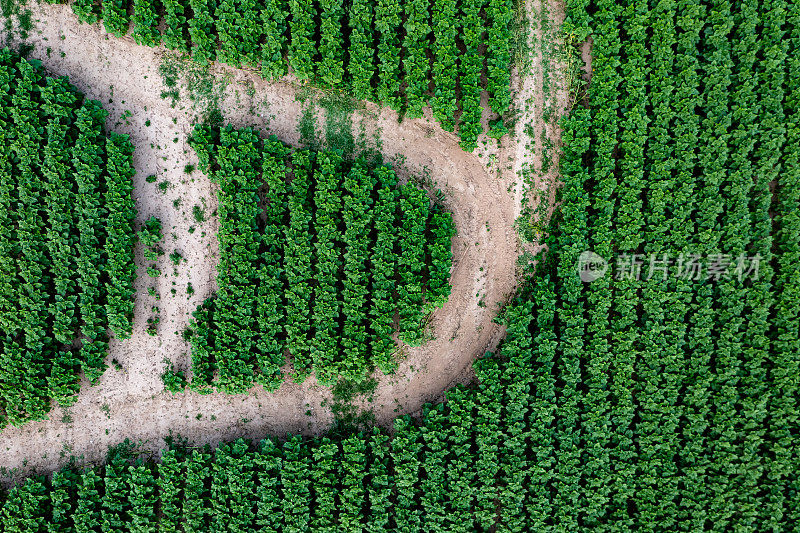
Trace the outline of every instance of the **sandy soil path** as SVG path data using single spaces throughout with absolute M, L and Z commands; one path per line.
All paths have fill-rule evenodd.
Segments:
M 184 166 L 197 161 L 186 140 L 192 126 L 191 116 L 159 96 L 164 89 L 157 71 L 163 51 L 137 46 L 131 40 L 108 37 L 100 26 L 80 25 L 68 7 L 43 5 L 33 8 L 38 30 L 27 41 L 35 47 L 30 56 L 40 59 L 52 75 L 65 75 L 89 97 L 100 100 L 109 112 L 108 129 L 129 134 L 135 147 L 135 197 L 141 221 L 154 214 L 164 222 L 166 253 L 177 250 L 187 259 L 174 271 L 166 256 L 159 265 L 163 275 L 154 281 L 145 275 L 141 250 L 136 250 L 139 269 L 134 336 L 128 341 L 112 343 L 109 359 L 117 359 L 123 370 L 111 366 L 95 387 L 83 386 L 76 404 L 68 410 L 54 409 L 49 419 L 0 432 L 0 465 L 17 472 L 48 472 L 60 467 L 72 454 L 88 462 L 102 459 L 108 447 L 126 438 L 140 442 L 143 449 L 158 451 L 169 433 L 183 435 L 193 444 L 215 443 L 240 437 L 254 438 L 291 433 L 320 434 L 330 427 L 329 392 L 310 379 L 301 385 L 286 383 L 273 395 L 257 387 L 245 396 L 173 394 L 164 392 L 160 376 L 167 358 L 179 368 L 188 368 L 190 347 L 180 337 L 195 307 L 215 290 L 215 269 L 218 259 L 214 188 L 208 179 L 197 171 L 187 176 Z M 515 266 L 519 243 L 513 226 L 523 195 L 518 159 L 531 149 L 524 135 L 507 138 L 499 150 L 490 146 L 473 155 L 461 151 L 456 138 L 426 119 L 398 123 L 395 113 L 369 105 L 353 119 L 369 132 L 380 132 L 383 153 L 388 160 L 405 157 L 400 173 L 429 171 L 432 182 L 445 191 L 459 231 L 454 241 L 453 292 L 448 304 L 431 317 L 435 339 L 418 349 L 409 349 L 396 375 L 381 378 L 371 406 L 379 424 L 388 425 L 399 413 L 416 413 L 425 402 L 437 400 L 452 384 L 471 380 L 471 363 L 487 350 L 494 348 L 503 336 L 503 328 L 491 322 L 499 306 L 516 288 Z M 304 107 L 295 99 L 297 88 L 289 83 L 266 83 L 251 73 L 218 67 L 218 74 L 231 77 L 223 108 L 226 121 L 237 126 L 251 125 L 293 144 L 299 143 L 298 122 Z M 146 321 L 157 305 L 161 321 L 158 337 L 146 335 Z M 144 179 L 153 174 L 171 184 L 165 194 Z M 200 225 L 192 218 L 192 207 L 205 203 L 206 221 Z M 518 84 L 520 99 L 529 100 L 538 87 Z M 161 299 L 147 295 L 147 288 L 155 287 Z M 187 296 L 189 282 L 196 292 Z

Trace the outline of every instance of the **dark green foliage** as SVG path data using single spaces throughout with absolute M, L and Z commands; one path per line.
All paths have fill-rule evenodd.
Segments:
M 397 238 L 393 229 L 398 223 L 397 180 L 393 171 L 386 167 L 380 167 L 375 172 L 381 186 L 375 203 L 374 226 L 378 234 L 370 256 L 371 272 L 370 298 L 372 305 L 370 312 L 370 326 L 373 336 L 370 344 L 371 356 L 377 367 L 387 374 L 393 372 L 396 364 L 394 356 L 395 344 L 391 338 L 394 327 L 394 317 L 397 304 L 395 294 L 398 263 Z
M 161 377 L 165 390 L 175 394 L 183 392 L 187 385 L 187 381 L 183 372 L 175 370 L 172 363 L 168 362 L 167 368 Z
M 421 118 L 423 108 L 427 103 L 427 95 L 430 72 L 430 63 L 428 57 L 430 27 L 430 6 L 428 0 L 403 0 L 403 9 L 405 17 L 404 27 L 406 36 L 403 41 L 403 71 L 406 84 L 405 93 L 406 102 L 405 115 L 410 118 Z
M 377 47 L 378 83 L 376 94 L 377 100 L 399 112 L 401 108 L 401 48 L 402 2 L 393 0 L 378 0 L 376 7 L 376 20 L 375 25 L 378 43 Z
M 331 383 L 336 377 L 335 363 L 340 353 L 338 330 L 342 307 L 342 296 L 339 292 L 339 270 L 342 264 L 342 236 L 339 230 L 342 214 L 341 181 L 343 172 L 341 155 L 334 153 L 321 153 L 317 158 L 318 168 L 315 174 L 314 219 L 314 232 L 316 236 L 314 257 L 315 261 L 314 271 L 317 284 L 314 291 L 314 303 L 312 319 L 314 330 L 311 352 L 312 363 L 317 372 L 318 378 L 322 383 Z M 300 381 L 304 371 L 300 367 L 300 376 L 295 377 Z
M 486 12 L 489 23 L 486 40 L 487 48 L 486 56 L 489 99 L 489 105 L 492 111 L 502 116 L 508 112 L 512 103 L 511 90 L 511 66 L 512 23 L 514 16 L 514 0 L 489 0 Z M 501 132 L 496 130 L 499 137 L 508 132 Z
M 131 335 L 135 265 L 133 259 L 133 225 L 135 210 L 131 193 L 133 186 L 132 147 L 126 136 L 112 134 L 107 137 L 103 130 L 106 114 L 97 102 L 85 100 L 65 78 L 47 78 L 39 63 L 22 60 L 7 50 L 0 50 L 0 141 L 8 148 L 0 157 L 0 221 L 8 229 L 0 239 L 0 354 L 0 426 L 43 418 L 49 410 L 51 397 L 64 407 L 75 401 L 81 369 L 89 380 L 95 383 L 104 370 L 109 328 L 119 339 Z
M 287 69 L 284 57 L 287 47 L 287 29 L 288 7 L 282 0 L 264 0 L 264 7 L 261 11 L 261 18 L 265 39 L 261 53 L 261 75 L 267 79 L 276 79 L 286 74 Z
M 100 18 L 102 8 L 100 3 L 95 0 L 77 0 L 72 3 L 72 10 L 77 15 L 80 22 L 90 24 L 95 24 Z
M 445 211 L 439 206 L 435 206 L 431 213 L 428 225 L 427 249 L 428 259 L 427 293 L 426 298 L 429 303 L 435 307 L 441 307 L 447 300 L 450 294 L 450 271 L 453 257 L 451 247 L 452 238 L 455 236 L 456 230 L 451 213 Z
M 522 532 L 551 524 L 602 519 L 627 523 L 626 529 L 642 524 L 647 501 L 642 495 L 669 487 L 644 488 L 641 478 L 625 478 L 611 470 L 607 488 L 591 484 L 604 469 L 603 462 L 565 467 L 563 453 L 602 457 L 601 450 L 593 446 L 603 434 L 587 434 L 597 397 L 588 390 L 576 391 L 576 399 L 562 395 L 569 370 L 555 358 L 564 351 L 561 328 L 569 317 L 557 306 L 562 303 L 561 282 L 546 277 L 532 281 L 504 313 L 508 334 L 497 355 L 488 354 L 475 363 L 477 385 L 449 390 L 446 403 L 424 406 L 421 421 L 398 417 L 391 436 L 381 430 L 313 439 L 289 436 L 282 443 L 268 437 L 257 446 L 242 440 L 219 446 L 213 455 L 204 450 L 165 450 L 159 465 L 129 464 L 128 454 L 112 454 L 109 464 L 80 473 L 65 469 L 49 480 L 34 478 L 5 494 L 2 511 L 4 526 L 75 523 L 80 532 L 126 520 L 144 530 L 174 531 L 180 522 L 184 531 L 382 530 L 433 531 L 471 531 L 493 529 Z M 792 531 L 793 471 L 788 463 L 782 476 L 763 483 L 759 498 L 776 500 L 771 508 L 787 514 L 773 518 L 776 531 Z M 637 449 L 619 457 L 644 475 L 650 449 Z M 653 527 L 665 523 L 679 527 L 696 523 L 696 515 L 654 516 Z M 630 483 L 640 485 L 627 496 L 643 500 L 634 508 L 616 494 Z M 564 439 L 569 421 L 582 420 L 572 434 L 577 438 L 570 447 Z M 687 483 L 678 493 L 680 505 L 693 504 Z M 699 511 L 717 512 L 725 506 L 705 501 Z M 747 522 L 741 513 L 728 519 L 733 527 Z M 560 493 L 550 487 L 566 487 L 575 482 L 578 490 Z M 660 409 L 647 413 L 637 406 L 638 414 L 650 417 L 665 413 Z M 700 400 L 714 402 L 721 391 Z M 786 452 L 791 457 L 798 446 L 790 445 Z M 663 467 L 680 468 L 674 463 L 664 462 Z M 581 501 L 597 502 L 592 506 L 580 505 Z M 736 489 L 731 497 L 744 495 Z
M 138 533 L 152 533 L 156 531 L 156 504 L 158 500 L 155 476 L 156 468 L 150 463 L 142 464 L 139 460 L 132 465 L 128 467 L 129 474 L 128 481 L 128 500 L 130 507 L 130 522 L 125 529 Z
M 200 64 L 214 59 L 238 67 L 256 68 L 265 79 L 278 79 L 291 71 L 296 78 L 339 90 L 359 100 L 374 100 L 409 118 L 419 118 L 430 101 L 435 119 L 449 132 L 458 125 L 464 148 L 473 151 L 480 133 L 482 78 L 486 78 L 490 109 L 504 116 L 511 110 L 511 55 L 514 9 L 512 0 L 350 0 L 132 0 L 133 37 L 139 45 L 158 46 L 162 40 L 167 48 L 191 53 Z M 102 0 L 102 16 L 96 0 L 76 0 L 72 5 L 82 22 L 94 23 L 102 17 L 108 32 L 121 37 L 127 32 L 130 22 L 127 12 L 128 0 Z M 503 127 L 491 129 L 492 137 L 499 138 L 508 133 Z M 160 14 L 164 17 L 162 34 L 159 30 Z
M 225 129 L 220 130 L 220 148 L 214 153 L 220 170 L 212 175 L 220 187 L 220 205 L 218 211 L 220 223 L 218 238 L 220 242 L 221 259 L 218 269 L 218 283 L 221 289 L 215 301 L 216 363 L 218 371 L 218 387 L 230 393 L 243 392 L 252 385 L 257 369 L 269 375 L 274 374 L 279 363 L 273 360 L 267 367 L 259 356 L 270 356 L 259 348 L 259 316 L 266 313 L 281 320 L 282 306 L 275 303 L 266 311 L 259 309 L 260 304 L 268 305 L 256 293 L 262 274 L 259 265 L 261 235 L 258 228 L 259 220 L 258 191 L 263 161 L 261 140 L 250 130 Z M 274 260 L 264 257 L 267 267 Z M 267 340 L 276 340 L 271 330 Z M 264 279 L 265 283 L 273 283 L 275 279 Z
M 425 192 L 413 184 L 397 189 L 397 179 L 392 168 L 382 165 L 372 169 L 365 159 L 346 161 L 338 151 L 291 151 L 274 137 L 261 142 L 252 131 L 199 126 L 191 140 L 203 168 L 213 168 L 212 179 L 220 184 L 220 265 L 218 269 L 219 292 L 194 312 L 192 388 L 207 392 L 209 384 L 230 393 L 243 392 L 257 381 L 272 391 L 281 385 L 287 349 L 294 370 L 293 379 L 301 383 L 313 371 L 320 382 L 329 385 L 340 379 L 363 382 L 376 366 L 388 374 L 395 368 L 394 315 L 400 310 L 402 339 L 421 343 L 426 315 L 446 302 L 449 291 L 451 221 L 439 207 L 429 221 L 429 200 Z M 399 261 L 396 246 L 406 251 Z
M 315 30 L 316 2 L 310 2 L 302 0 L 288 0 L 291 17 L 289 22 L 290 34 L 290 40 L 288 48 L 288 63 L 294 75 L 301 79 L 309 79 L 313 77 L 317 45 L 315 41 Z
M 462 39 L 466 52 L 459 63 L 459 85 L 461 89 L 461 107 L 462 113 L 458 131 L 461 141 L 461 146 L 468 151 L 473 151 L 477 146 L 477 138 L 482 130 L 480 122 L 482 113 L 480 77 L 484 69 L 483 60 L 479 53 L 479 47 L 483 41 L 484 29 L 480 21 L 480 13 L 485 0 L 462 0 L 461 5 L 461 13 L 463 28 Z
M 398 232 L 398 249 L 402 251 L 398 259 L 399 282 L 397 286 L 399 315 L 400 320 L 399 329 L 401 340 L 411 345 L 418 345 L 422 342 L 423 321 L 426 317 L 423 305 L 425 257 L 425 228 L 429 213 L 429 200 L 422 190 L 411 184 L 407 184 L 400 189 L 399 208 L 402 215 L 402 224 Z
M 475 385 L 447 390 L 445 403 L 424 406 L 420 420 L 398 417 L 391 436 L 382 430 L 316 439 L 264 440 L 257 450 L 225 445 L 214 460 L 196 450 L 185 462 L 185 531 L 207 530 L 209 525 L 244 519 L 265 531 L 329 528 L 372 531 L 794 531 L 798 522 L 798 322 L 798 141 L 798 60 L 792 52 L 800 42 L 800 12 L 794 3 L 770 2 L 713 3 L 597 4 L 576 0 L 568 3 L 566 32 L 594 38 L 593 76 L 585 104 L 579 103 L 564 122 L 561 203 L 551 249 L 503 313 L 507 336 L 495 354 L 488 353 L 474 364 Z M 120 494 L 117 465 L 113 463 L 81 473 L 60 472 L 52 481 L 34 478 L 4 494 L 3 518 L 13 528 L 36 529 L 72 518 L 79 531 L 96 530 L 105 509 L 136 512 Z M 733 269 L 717 280 L 683 278 L 672 268 L 665 279 L 643 263 L 641 278 L 618 276 L 620 265 L 612 265 L 604 278 L 583 283 L 575 267 L 582 252 L 591 249 L 599 253 L 676 254 L 685 253 L 761 255 L 758 276 Z M 241 485 L 222 494 L 240 511 L 242 496 L 252 500 L 234 519 L 210 490 L 227 472 Z M 373 216 L 389 216 L 391 205 L 379 194 L 373 201 Z M 379 183 L 396 192 L 393 174 L 375 172 Z M 421 206 L 405 190 L 406 213 Z M 380 246 L 391 264 L 391 243 Z M 383 287 L 384 277 L 372 276 L 373 287 Z
M 214 20 L 213 16 L 217 4 L 216 0 L 189 0 L 188 3 L 193 15 L 189 20 L 189 34 L 191 42 L 191 52 L 194 59 L 203 64 L 216 57 L 216 39 L 213 32 L 214 24 Z
M 128 31 L 131 20 L 127 12 L 128 3 L 127 0 L 104 0 L 102 3 L 102 19 L 106 31 L 117 37 L 123 37 Z
M 260 59 L 258 48 L 263 33 L 260 22 L 260 6 L 256 0 L 221 0 L 217 5 L 215 14 L 216 24 L 216 29 L 221 45 L 217 52 L 217 60 L 236 66 L 246 65 L 254 68 L 259 65 Z
M 82 317 L 81 334 L 85 336 L 81 348 L 82 370 L 93 384 L 107 368 L 103 360 L 107 349 L 106 332 L 102 314 L 103 296 L 98 287 L 106 259 L 102 251 L 101 244 L 105 238 L 105 228 L 97 222 L 106 217 L 107 211 L 103 205 L 101 193 L 101 180 L 103 156 L 103 140 L 102 125 L 107 114 L 95 100 L 76 112 L 76 123 L 79 133 L 73 154 L 73 162 L 77 187 L 77 228 L 80 236 L 77 245 L 77 266 L 79 293 L 78 306 Z
M 35 511 L 47 503 L 47 491 L 42 479 L 34 478 L 28 480 L 22 485 L 12 488 L 7 497 L 2 510 L 2 522 L 4 530 L 17 531 L 30 531 L 45 530 L 46 524 L 43 515 Z
M 281 451 L 282 466 L 280 474 L 281 496 L 280 504 L 285 528 L 292 531 L 300 531 L 309 530 L 311 525 L 311 512 L 312 494 L 310 489 L 313 479 L 310 475 L 310 469 L 313 459 L 309 447 L 305 446 L 300 436 L 291 436 L 283 444 Z
M 159 14 L 161 0 L 133 0 L 133 36 L 135 41 L 139 44 L 153 47 L 161 44 L 162 37 L 158 27 L 160 19 Z
M 344 11 L 343 0 L 320 0 L 320 34 L 319 51 L 321 59 L 317 64 L 317 77 L 324 86 L 337 86 L 342 83 L 344 75 L 344 37 L 343 33 Z
M 286 195 L 286 179 L 289 150 L 285 145 L 274 139 L 270 139 L 264 145 L 262 176 L 266 188 L 265 193 L 266 203 L 264 211 L 261 247 L 261 263 L 259 270 L 260 285 L 257 294 L 258 301 L 256 313 L 260 339 L 257 343 L 259 355 L 258 364 L 261 372 L 257 379 L 267 390 L 276 390 L 282 381 L 280 368 L 284 363 L 284 354 L 286 343 L 282 336 L 287 319 L 284 291 L 286 277 L 284 264 L 288 263 L 285 258 L 284 223 L 287 214 Z
M 369 287 L 368 259 L 371 242 L 369 233 L 373 224 L 371 195 L 375 185 L 375 179 L 368 170 L 364 161 L 357 160 L 344 180 L 344 188 L 343 219 L 345 230 L 343 237 L 344 251 L 343 255 L 342 306 L 343 323 L 342 334 L 343 364 L 339 365 L 338 374 L 347 379 L 356 380 L 373 369 L 363 363 L 368 361 L 367 302 Z
M 457 20 L 457 0 L 437 0 L 433 2 L 432 13 L 432 27 L 434 38 L 433 53 L 434 51 L 433 79 L 435 87 L 434 96 L 431 102 L 434 116 L 444 129 L 451 131 L 455 128 L 455 116 L 458 106 L 456 91 L 457 77 L 457 63 L 458 53 L 456 40 L 460 29 Z
M 169 49 L 187 53 L 189 49 L 189 28 L 188 21 L 186 17 L 186 5 L 180 0 L 163 0 L 163 4 L 165 12 L 164 25 L 165 29 L 163 35 L 164 45 Z
M 311 228 L 312 218 L 312 207 L 310 190 L 316 153 L 305 150 L 297 150 L 292 155 L 292 175 L 288 200 L 289 222 L 284 228 L 285 239 L 284 250 L 284 262 L 286 282 L 286 303 L 287 307 L 285 328 L 287 347 L 298 375 L 307 373 L 312 365 L 310 358 L 311 311 L 308 304 L 311 300 L 313 275 L 312 268 L 313 249 Z
M 349 25 L 351 31 L 348 50 L 349 58 L 347 69 L 350 77 L 350 84 L 353 96 L 360 100 L 372 99 L 373 92 L 372 83 L 376 71 L 375 64 L 376 51 L 374 44 L 375 40 L 374 29 L 374 8 L 371 2 L 364 0 L 355 0 L 350 8 Z
M 106 304 L 106 313 L 110 328 L 118 338 L 124 339 L 130 337 L 132 330 L 132 321 L 134 306 L 134 296 L 133 285 L 136 275 L 136 267 L 132 261 L 130 252 L 135 244 L 135 234 L 130 231 L 134 224 L 136 212 L 132 195 L 133 189 L 132 179 L 135 174 L 132 164 L 133 149 L 127 137 L 112 133 L 106 142 L 107 170 L 105 201 L 108 211 L 106 222 L 106 255 L 108 259 L 107 269 L 109 273 L 108 300 Z
M 211 529 L 217 531 L 240 532 L 251 531 L 255 515 L 253 503 L 255 496 L 254 483 L 256 474 L 252 455 L 248 449 L 248 444 L 241 439 L 229 445 L 222 445 L 216 449 L 212 469 L 212 479 L 210 492 L 212 505 L 211 512 Z
M 176 450 L 171 449 L 163 452 L 160 462 L 157 467 L 157 484 L 158 500 L 160 504 L 161 518 L 158 525 L 158 530 L 170 533 L 176 533 L 181 530 L 183 504 L 182 491 L 184 484 L 183 474 L 185 462 Z

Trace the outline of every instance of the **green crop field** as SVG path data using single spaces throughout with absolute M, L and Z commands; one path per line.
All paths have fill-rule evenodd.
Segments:
M 424 106 L 430 105 L 440 125 L 451 132 L 456 127 L 455 115 L 459 112 L 459 134 L 465 150 L 475 150 L 481 129 L 481 76 L 485 76 L 491 111 L 502 116 L 509 113 L 511 102 L 510 72 L 511 68 L 513 2 L 509 0 L 481 0 L 458 2 L 454 0 L 353 1 L 255 0 L 104 0 L 77 0 L 70 5 L 81 21 L 92 25 L 101 20 L 107 32 L 120 38 L 130 30 L 137 43 L 149 46 L 163 45 L 168 49 L 191 53 L 199 61 L 215 60 L 235 66 L 259 70 L 265 78 L 275 79 L 287 74 L 287 65 L 295 77 L 313 80 L 325 87 L 344 88 L 358 99 L 380 101 L 409 118 L 421 118 Z M 493 132 L 501 136 L 505 128 L 501 126 Z
M 86 100 L 66 79 L 46 77 L 39 63 L 18 58 L 7 50 L 0 50 L 0 185 L 0 284 L 0 427 L 46 417 L 54 398 L 62 407 L 72 404 L 79 387 L 79 370 L 90 381 L 96 381 L 104 371 L 109 329 L 119 339 L 131 336 L 134 280 L 133 246 L 132 147 L 126 137 L 104 131 L 105 112 L 97 101 Z
M 229 393 L 244 393 L 257 381 L 268 389 L 277 389 L 285 379 L 281 372 L 287 350 L 294 368 L 293 380 L 302 382 L 313 368 L 320 383 L 331 385 L 340 379 L 363 382 L 377 365 L 386 373 L 393 372 L 395 344 L 391 337 L 396 312 L 399 316 L 399 338 L 410 344 L 421 343 L 425 317 L 446 302 L 450 291 L 451 239 L 455 230 L 451 215 L 432 205 L 424 191 L 411 183 L 398 187 L 395 173 L 389 165 L 371 169 L 365 159 L 345 162 L 338 152 L 293 151 L 274 137 L 262 142 L 254 131 L 198 127 L 191 141 L 203 166 L 220 186 L 218 294 L 205 302 L 195 314 L 191 386 L 203 392 L 210 385 Z
M 332 422 L 322 431 L 264 424 L 254 439 L 243 421 L 219 428 L 197 418 L 199 430 L 221 432 L 212 438 L 171 434 L 154 449 L 128 439 L 101 451 L 104 460 L 55 460 L 11 475 L 0 496 L 0 531 L 369 532 L 798 531 L 800 521 L 800 3 L 783 0 L 660 0 L 539 2 L 488 0 L 317 0 L 76 1 L 70 6 L 80 19 L 150 47 L 159 45 L 264 75 L 387 105 L 411 120 L 428 114 L 431 136 L 381 131 L 389 141 L 435 152 L 449 140 L 461 148 L 450 162 L 477 161 L 503 195 L 529 195 L 518 205 L 525 218 L 531 197 L 551 208 L 552 216 L 518 223 L 540 231 L 534 243 L 510 231 L 502 237 L 520 240 L 516 288 L 493 313 L 498 343 L 475 345 L 477 357 L 440 395 L 421 395 L 417 412 L 390 395 L 425 370 L 405 368 L 404 356 L 431 341 L 430 318 L 460 320 L 481 297 L 483 266 L 456 284 L 455 266 L 478 242 L 459 243 L 461 214 L 491 236 L 490 222 L 465 215 L 490 196 L 466 194 L 476 174 L 438 192 L 425 181 L 426 169 L 391 164 L 370 151 L 352 157 L 327 146 L 306 147 L 242 124 L 196 124 L 186 141 L 216 191 L 214 238 L 219 254 L 215 288 L 191 314 L 187 379 L 174 388 L 180 416 L 189 419 L 189 403 L 222 395 L 231 411 L 249 393 L 264 399 L 305 383 L 313 372 L 319 389 L 332 389 Z M 47 78 L 37 62 L 0 54 L 0 282 L 0 406 L 11 424 L 44 416 L 50 397 L 66 405 L 78 392 L 77 370 L 96 380 L 105 367 L 106 330 L 123 339 L 131 330 L 133 275 L 132 147 L 122 135 L 104 133 L 102 109 L 60 79 Z M 558 189 L 548 201 L 542 152 L 546 146 L 557 152 Z M 140 235 L 155 262 L 162 224 L 150 221 Z M 355 415 L 386 399 L 391 396 L 392 419 Z M 530 50 L 516 50 L 514 32 L 528 31 Z M 529 153 L 538 165 L 516 167 L 515 152 Z M 478 339 L 484 325 L 457 335 Z M 305 396 L 287 409 L 305 411 Z M 517 172 L 507 190 L 501 176 Z M 356 396 L 364 405 L 341 407 Z

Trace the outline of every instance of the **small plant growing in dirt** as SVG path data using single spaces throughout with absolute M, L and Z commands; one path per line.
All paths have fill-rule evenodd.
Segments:
M 146 177 L 146 182 L 148 183 L 152 183 L 156 182 L 157 178 L 157 176 L 155 175 L 150 175 Z
M 139 233 L 139 238 L 145 247 L 144 256 L 146 260 L 156 261 L 163 252 L 160 247 L 159 244 L 163 237 L 161 230 L 162 226 L 160 220 L 155 217 L 150 217 L 145 223 L 142 229 Z M 151 265 L 147 270 L 148 276 L 155 278 L 159 277 L 160 272 L 155 265 Z
M 187 286 L 187 294 L 191 297 L 195 292 L 195 290 L 190 281 Z
M 167 368 L 161 377 L 166 390 L 174 394 L 180 393 L 187 387 L 187 381 L 185 375 L 182 371 L 176 371 L 172 362 L 167 359 L 163 360 L 167 366 Z
M 171 108 L 175 108 L 180 98 L 179 90 L 175 89 L 170 90 L 161 92 L 160 97 L 163 99 L 171 99 Z
M 205 213 L 204 208 L 199 205 L 194 205 L 193 208 L 193 215 L 194 219 L 197 223 L 201 223 L 204 222 L 205 218 Z
M 162 223 L 157 217 L 151 216 L 144 224 L 139 234 L 139 238 L 146 247 L 152 247 L 157 245 L 163 237 L 162 232 Z
M 159 312 L 159 308 L 155 306 L 151 309 L 155 316 L 148 318 L 147 323 L 148 325 L 146 330 L 149 336 L 153 336 L 157 335 L 157 329 L 160 322 L 160 318 L 158 314 Z
M 144 259 L 151 261 L 156 261 L 160 258 L 158 257 L 163 254 L 163 251 L 157 246 L 150 248 L 145 248 L 144 252 Z
M 489 123 L 490 129 L 487 136 L 497 140 L 510 133 L 507 127 L 504 123 L 502 119 L 498 119 L 495 121 L 490 121 Z
M 195 169 L 195 165 L 191 164 L 186 164 L 184 168 L 184 172 L 187 174 L 191 174 Z
M 175 250 L 169 255 L 170 261 L 171 259 L 172 264 L 176 266 L 179 265 L 183 258 L 179 251 Z

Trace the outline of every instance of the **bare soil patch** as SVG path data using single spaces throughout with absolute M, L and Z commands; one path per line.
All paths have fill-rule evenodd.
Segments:
M 216 199 L 213 184 L 199 172 L 185 173 L 185 165 L 198 162 L 187 141 L 194 124 L 194 114 L 160 97 L 165 88 L 158 72 L 165 50 L 136 46 L 131 39 L 112 38 L 99 26 L 80 25 L 68 6 L 34 6 L 36 25 L 27 42 L 35 47 L 29 57 L 40 59 L 51 75 L 65 75 L 90 98 L 99 100 L 109 112 L 108 129 L 129 135 L 135 147 L 135 195 L 140 222 L 154 215 L 163 220 L 166 253 L 158 265 L 163 274 L 155 280 L 147 277 L 141 249 L 137 250 L 138 277 L 134 334 L 128 341 L 112 341 L 108 361 L 117 360 L 123 369 L 109 368 L 96 386 L 83 385 L 77 403 L 66 411 L 55 407 L 49 419 L 0 432 L 0 464 L 17 473 L 50 472 L 65 464 L 71 455 L 87 462 L 101 461 L 109 447 L 126 438 L 140 442 L 143 450 L 159 451 L 166 436 L 178 433 L 194 445 L 291 433 L 322 435 L 334 421 L 328 404 L 332 395 L 312 378 L 300 385 L 287 382 L 274 394 L 257 387 L 240 396 L 165 393 L 161 379 L 167 358 L 180 370 L 190 367 L 190 346 L 180 337 L 197 305 L 216 290 Z M 537 102 L 518 123 L 515 136 L 505 138 L 499 149 L 491 139 L 474 155 L 462 151 L 454 134 L 443 131 L 428 117 L 399 124 L 395 112 L 369 104 L 353 114 L 354 132 L 380 138 L 384 159 L 398 162 L 399 175 L 428 172 L 432 183 L 445 192 L 458 229 L 453 245 L 452 295 L 446 306 L 433 314 L 430 325 L 434 338 L 419 348 L 405 348 L 403 360 L 395 376 L 381 376 L 370 406 L 379 424 L 387 426 L 400 414 L 417 412 L 425 402 L 439 400 L 447 387 L 472 380 L 471 362 L 496 347 L 505 330 L 491 321 L 515 289 L 519 239 L 514 227 L 525 194 L 533 194 L 520 177 L 524 164 L 536 167 L 538 150 L 521 123 L 525 120 L 542 121 L 535 111 L 543 95 L 533 75 L 514 74 L 518 102 Z M 226 122 L 236 126 L 251 126 L 296 146 L 300 140 L 298 125 L 305 107 L 296 97 L 302 89 L 290 81 L 267 83 L 251 72 L 213 66 L 214 75 L 229 81 L 221 108 Z M 160 319 L 158 337 L 146 334 L 147 321 L 157 306 Z M 205 207 L 206 222 L 196 223 L 191 211 L 196 204 Z M 186 260 L 174 268 L 167 255 L 177 249 Z M 164 180 L 170 184 L 163 194 L 156 185 Z M 160 299 L 147 294 L 154 286 Z M 553 189 L 544 201 L 552 204 Z M 156 174 L 155 184 L 145 179 Z M 186 294 L 190 282 L 195 293 Z

